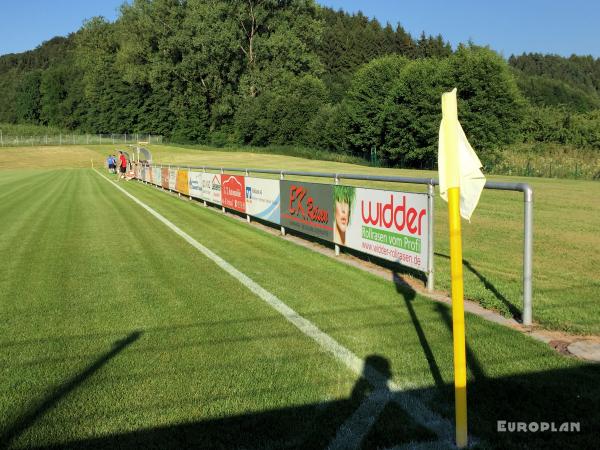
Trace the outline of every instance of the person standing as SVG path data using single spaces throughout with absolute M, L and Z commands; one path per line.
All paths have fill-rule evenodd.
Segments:
M 127 160 L 125 156 L 122 151 L 119 151 L 119 170 L 120 174 L 119 175 L 119 179 L 124 178 L 122 179 L 126 179 L 125 175 L 127 170 Z

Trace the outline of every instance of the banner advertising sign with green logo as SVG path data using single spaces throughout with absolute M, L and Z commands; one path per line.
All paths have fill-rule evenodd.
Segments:
M 334 219 L 333 240 L 337 244 L 423 271 L 428 271 L 428 194 L 410 193 L 359 188 L 347 186 L 334 186 Z

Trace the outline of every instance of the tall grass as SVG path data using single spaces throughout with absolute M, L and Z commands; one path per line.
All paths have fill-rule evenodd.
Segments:
M 28 137 L 33 136 L 41 136 L 48 135 L 73 133 L 73 131 L 68 130 L 55 127 L 43 126 L 28 124 L 18 124 L 0 123 L 0 129 L 4 136 L 24 136 Z
M 554 178 L 562 178 L 596 180 L 600 179 L 600 151 L 591 149 L 582 149 L 567 145 L 548 143 L 544 144 L 537 143 L 533 144 L 519 144 L 506 149 L 501 153 L 501 162 L 492 169 L 493 173 L 497 174 Z

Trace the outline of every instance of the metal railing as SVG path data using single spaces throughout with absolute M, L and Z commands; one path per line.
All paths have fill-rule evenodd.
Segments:
M 37 135 L 33 136 L 5 134 L 0 129 L 0 147 L 60 145 L 88 145 L 99 144 L 103 145 L 122 144 L 134 144 L 138 142 L 146 142 L 150 144 L 161 144 L 163 141 L 163 137 L 159 135 L 133 133 L 117 134 L 73 134 Z
M 430 212 L 429 219 L 429 243 L 429 269 L 427 275 L 427 287 L 430 291 L 434 289 L 433 240 L 433 208 L 434 186 L 439 185 L 439 180 L 432 178 L 417 178 L 398 176 L 387 176 L 344 173 L 322 172 L 312 172 L 284 170 L 206 166 L 190 166 L 159 164 L 152 164 L 152 166 L 175 168 L 181 169 L 226 172 L 242 172 L 247 175 L 251 173 L 278 175 L 282 180 L 286 176 L 312 177 L 333 179 L 336 184 L 343 179 L 424 185 L 428 186 L 428 199 Z M 532 310 L 533 236 L 533 189 L 526 183 L 510 183 L 490 181 L 486 181 L 484 189 L 523 192 L 524 212 L 523 265 L 523 297 L 522 324 L 526 326 L 532 326 Z M 340 252 L 336 244 L 336 253 Z

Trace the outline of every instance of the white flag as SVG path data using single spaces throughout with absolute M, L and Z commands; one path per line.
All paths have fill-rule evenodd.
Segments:
M 457 151 L 458 155 L 459 184 L 460 196 L 460 213 L 463 218 L 470 221 L 471 216 L 478 202 L 486 181 L 485 177 L 481 171 L 482 165 L 479 159 L 469 143 L 463 130 L 457 119 L 447 118 L 443 117 L 439 133 L 438 162 L 440 190 L 441 197 L 446 201 L 448 201 L 447 193 L 448 189 L 455 186 L 448 186 L 449 177 L 446 168 L 449 167 L 448 155 L 444 137 L 444 120 L 453 120 L 456 127 L 456 135 L 458 139 Z

